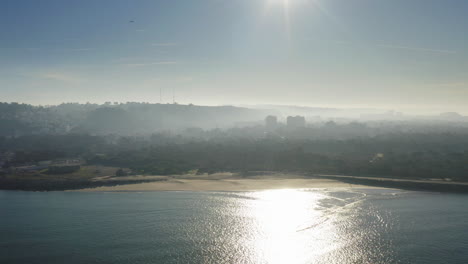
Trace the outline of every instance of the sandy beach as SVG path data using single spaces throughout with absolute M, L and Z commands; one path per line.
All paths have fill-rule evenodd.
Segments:
M 363 185 L 358 185 L 346 183 L 337 180 L 317 178 L 310 178 L 299 175 L 289 174 L 260 175 L 256 176 L 243 177 L 230 173 L 216 173 L 218 174 L 204 175 L 161 176 L 147 176 L 125 177 L 122 180 L 136 179 L 155 180 L 154 182 L 150 182 L 131 184 L 127 184 L 112 186 L 107 186 L 78 190 L 87 192 L 102 191 L 194 191 L 248 191 L 274 189 L 303 189 L 326 188 L 376 188 Z

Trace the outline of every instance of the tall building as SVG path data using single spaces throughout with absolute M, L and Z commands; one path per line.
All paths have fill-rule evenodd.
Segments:
M 268 130 L 272 130 L 276 129 L 277 125 L 277 117 L 275 116 L 270 115 L 265 118 L 265 128 Z
M 287 119 L 287 127 L 290 128 L 298 128 L 305 127 L 306 121 L 305 122 L 305 117 L 301 116 L 288 116 Z

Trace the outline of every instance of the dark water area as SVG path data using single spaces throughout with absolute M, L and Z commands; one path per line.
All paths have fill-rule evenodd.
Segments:
M 331 189 L 327 190 L 277 190 L 254 192 L 129 192 L 107 193 L 51 192 L 47 193 L 7 191 L 0 191 L 0 263 L 468 263 L 468 195 L 379 189 Z

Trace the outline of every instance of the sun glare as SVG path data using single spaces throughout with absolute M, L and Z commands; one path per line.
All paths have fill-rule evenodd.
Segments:
M 267 0 L 267 4 L 268 8 L 275 8 L 279 7 L 285 9 L 289 9 L 290 3 L 293 0 Z
M 291 5 L 299 4 L 303 4 L 306 2 L 310 2 L 307 0 L 266 0 L 267 3 L 270 7 L 277 6 L 289 7 Z
M 252 214 L 256 220 L 257 228 L 260 231 L 255 242 L 255 247 L 259 262 L 276 263 L 304 263 L 309 259 L 316 257 L 322 254 L 324 249 L 328 246 L 326 242 L 334 233 L 333 228 L 323 223 L 323 212 L 315 209 L 317 203 L 325 197 L 319 193 L 285 189 L 259 192 L 257 203 L 252 208 Z M 319 228 L 310 228 L 318 225 L 322 226 Z
M 285 5 L 290 4 L 288 3 L 292 0 L 267 0 L 269 4 L 281 4 Z

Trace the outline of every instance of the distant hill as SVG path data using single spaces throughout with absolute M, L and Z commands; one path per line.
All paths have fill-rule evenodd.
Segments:
M 342 108 L 320 107 L 305 106 L 285 105 L 241 105 L 242 107 L 246 107 L 252 109 L 262 109 L 267 110 L 270 112 L 276 112 L 278 116 L 285 117 L 289 115 L 300 115 L 304 116 L 309 117 L 319 116 L 325 118 L 334 118 L 338 117 L 343 118 L 359 118 L 365 115 L 378 114 L 382 114 L 388 112 L 388 110 L 377 109 L 367 108 Z
M 122 135 L 152 133 L 158 131 L 180 129 L 195 127 L 206 129 L 232 127 L 239 123 L 254 122 L 261 122 L 269 112 L 264 110 L 230 106 L 205 106 L 170 104 L 130 103 L 120 104 L 89 104 L 67 103 L 55 106 L 34 106 L 25 104 L 9 103 L 0 103 L 0 135 L 7 136 L 17 136 L 27 134 L 61 134 L 70 132 L 77 133 L 100 134 L 124 134 Z

